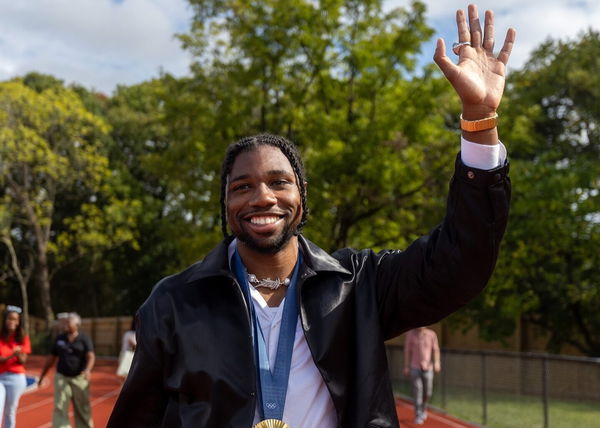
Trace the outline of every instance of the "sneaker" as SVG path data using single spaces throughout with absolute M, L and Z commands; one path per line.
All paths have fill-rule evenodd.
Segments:
M 420 416 L 416 418 L 414 422 L 417 425 L 421 425 L 425 422 L 424 421 L 423 417 Z
M 425 420 L 427 420 L 428 415 L 426 411 L 421 415 L 421 419 L 424 423 Z

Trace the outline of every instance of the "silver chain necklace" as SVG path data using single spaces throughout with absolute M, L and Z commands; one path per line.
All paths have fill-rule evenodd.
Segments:
M 282 286 L 288 286 L 290 282 L 290 278 L 286 278 L 282 280 L 278 278 L 274 279 L 268 278 L 259 280 L 254 274 L 248 273 L 248 281 L 253 287 L 257 288 L 262 287 L 267 288 L 272 290 L 276 290 Z

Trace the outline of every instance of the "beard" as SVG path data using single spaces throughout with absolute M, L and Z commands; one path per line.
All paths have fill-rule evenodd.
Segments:
M 278 235 L 264 238 L 259 240 L 255 239 L 246 232 L 242 230 L 241 233 L 235 237 L 242 242 L 250 249 L 263 254 L 274 254 L 280 251 L 290 240 L 294 235 L 291 224 L 286 224 L 283 229 Z

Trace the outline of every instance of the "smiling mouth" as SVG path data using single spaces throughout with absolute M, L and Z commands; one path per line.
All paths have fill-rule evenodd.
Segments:
M 272 224 L 278 221 L 281 217 L 279 216 L 254 216 L 249 218 L 249 220 L 251 224 L 260 225 L 265 225 Z

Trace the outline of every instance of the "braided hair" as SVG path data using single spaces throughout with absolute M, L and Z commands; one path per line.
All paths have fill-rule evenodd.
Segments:
M 245 137 L 229 145 L 222 165 L 220 202 L 221 208 L 221 225 L 223 234 L 225 238 L 230 236 L 227 230 L 226 195 L 227 178 L 231 172 L 235 160 L 240 153 L 249 152 L 262 145 L 268 145 L 278 148 L 286 157 L 289 161 L 294 171 L 301 198 L 302 211 L 302 217 L 294 233 L 296 236 L 300 233 L 307 220 L 308 211 L 306 193 L 306 179 L 303 164 L 298 149 L 292 142 L 281 136 L 264 133 L 253 136 Z

